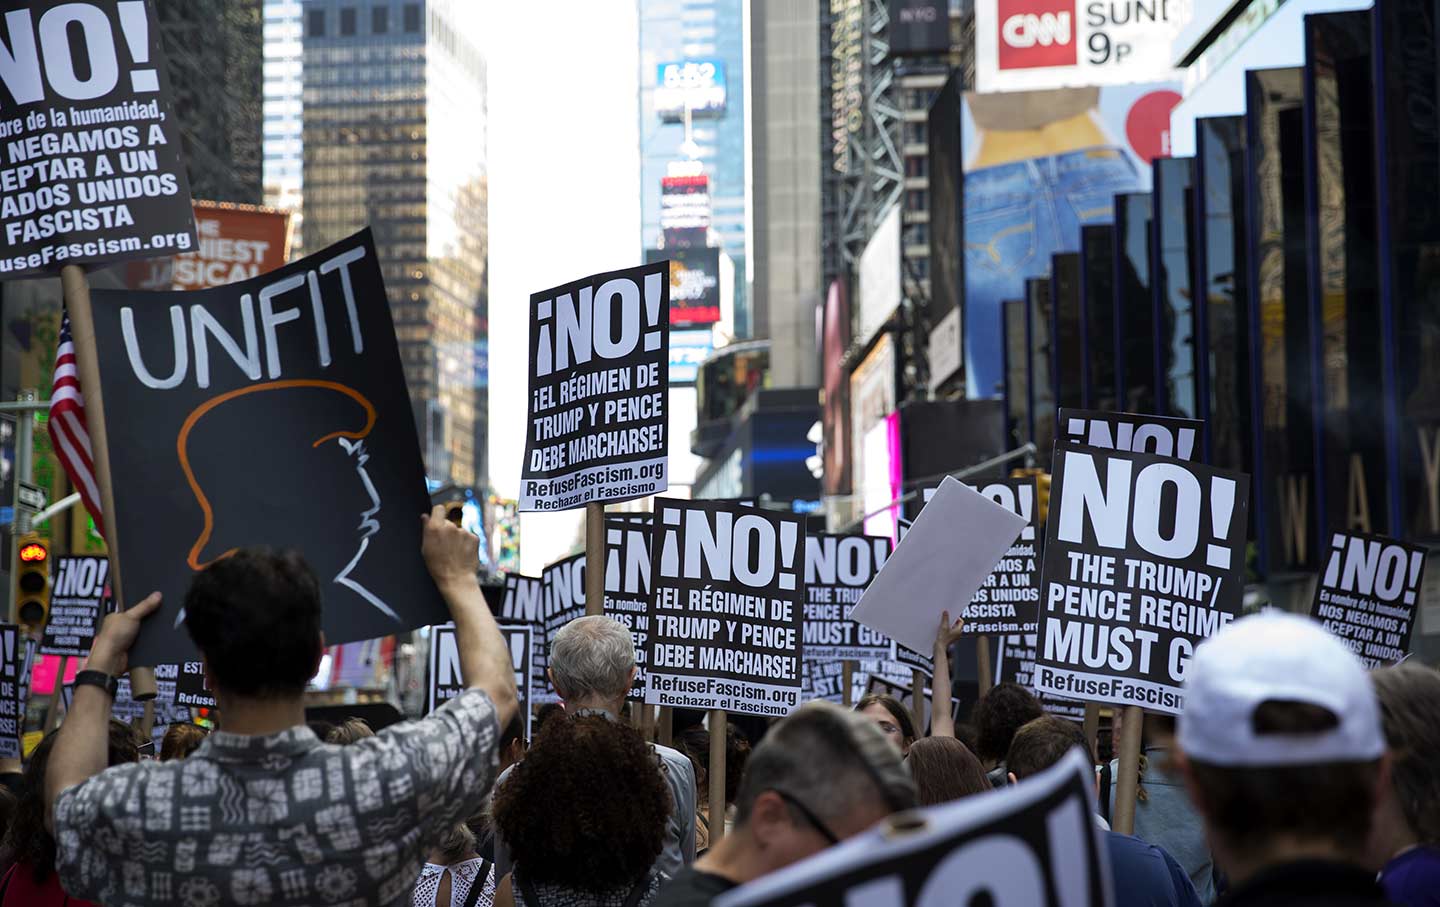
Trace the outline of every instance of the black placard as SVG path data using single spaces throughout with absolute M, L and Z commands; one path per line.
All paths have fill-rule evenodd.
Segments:
M 82 657 L 88 654 L 109 594 L 109 562 L 107 558 L 91 556 L 56 556 L 52 570 L 50 611 L 40 648 L 40 654 Z
M 427 714 L 454 698 L 467 688 L 462 677 L 454 623 L 447 623 L 431 628 L 430 650 L 427 675 L 427 693 L 425 709 Z M 530 624 L 501 622 L 497 625 L 509 648 L 519 702 L 518 711 L 524 723 L 523 735 L 528 740 L 531 735 L 531 682 L 534 627 Z
M 1408 655 L 1424 570 L 1425 549 L 1384 537 L 1354 533 L 1334 533 L 1327 563 L 1316 589 L 1311 615 L 1346 643 L 1371 669 L 1400 661 Z
M 213 693 L 208 687 L 205 681 L 203 661 L 188 661 L 179 663 L 179 672 L 176 678 L 175 701 L 176 706 L 216 708 L 217 704 Z
M 806 593 L 804 635 L 806 661 L 851 660 L 888 657 L 892 646 L 889 638 L 851 619 L 849 613 L 888 557 L 893 545 L 890 538 L 875 536 L 820 534 L 806 538 L 805 577 Z
M 20 678 L 25 654 L 18 626 L 11 624 L 0 624 L 0 759 L 21 759 L 22 705 Z M 61 683 L 64 678 L 57 677 L 55 683 Z
M 1047 529 L 1035 688 L 1045 693 L 1179 714 L 1183 706 L 1184 669 L 1197 644 L 1239 615 L 1243 597 L 1249 478 L 1245 475 L 1146 454 L 1065 445 L 1057 443 Z
M 1200 451 L 1203 423 L 1198 420 L 1131 413 L 1095 411 L 1061 408 L 1059 419 L 1061 438 L 1069 443 L 1116 450 L 1146 453 L 1188 461 L 1196 460 Z
M 918 670 L 928 677 L 933 677 L 934 671 L 934 662 L 933 658 L 913 650 L 894 641 L 889 657 L 892 662 L 912 670 Z
M 1036 633 L 1004 636 L 1001 640 L 996 653 L 994 680 L 996 684 L 1010 682 L 1032 690 L 1038 642 Z M 1083 720 L 1085 708 L 1081 701 L 1040 693 L 1035 693 L 1046 712 L 1072 720 Z
M 586 559 L 584 554 L 572 556 L 546 566 L 542 572 L 542 596 L 544 611 L 543 630 L 548 669 L 548 653 L 552 647 L 555 635 L 563 626 L 586 613 L 585 588 Z M 542 689 L 548 701 L 558 701 L 560 696 L 548 681 Z
M 966 486 L 1026 519 L 1027 523 L 1014 543 L 997 563 L 985 582 L 960 613 L 964 619 L 963 634 L 968 635 L 994 635 L 1034 631 L 1038 617 L 1040 567 L 1041 561 L 1038 530 L 1039 519 L 1034 478 L 1000 479 Z
M 133 600 L 153 590 L 164 594 L 160 611 L 143 624 L 131 664 L 192 659 L 196 650 L 181 626 L 184 595 L 194 572 L 244 546 L 300 550 L 320 581 L 326 639 L 333 644 L 381 637 L 444 620 L 449 614 L 420 556 L 422 516 L 430 507 L 413 415 L 375 248 L 367 230 L 279 270 L 234 285 L 187 293 L 96 291 L 92 294 L 119 538 L 131 540 L 124 573 Z
M 546 670 L 548 666 L 548 652 L 545 633 L 543 579 L 516 574 L 505 576 L 504 596 L 500 607 L 499 618 L 505 622 L 532 626 L 531 673 L 530 685 L 532 698 L 538 703 L 556 702 L 558 698 L 550 690 Z
M 157 20 L 151 3 L 138 0 L 6 0 L 0 4 L 0 55 L 8 59 L 0 72 L 0 202 L 0 279 L 39 276 L 67 264 L 92 265 L 185 252 L 197 247 L 193 211 Z
M 899 831 L 875 828 L 792 866 L 786 872 L 771 874 L 715 899 L 715 907 L 847 907 L 858 904 L 915 905 L 952 904 L 1033 905 L 1037 907 L 1095 907 L 1113 903 L 1109 864 L 1100 830 L 1094 819 L 1094 767 L 1082 753 L 1073 750 L 1056 766 L 1017 785 L 915 814 L 915 826 Z
M 645 681 L 646 651 L 649 629 L 650 572 L 652 563 L 650 517 L 647 513 L 623 517 L 606 517 L 605 522 L 606 544 L 606 575 L 604 605 L 604 614 L 623 624 L 630 630 L 635 647 L 637 672 L 628 697 L 633 701 L 643 701 Z
M 667 416 L 669 304 L 668 261 L 599 274 L 530 296 L 530 363 L 527 431 L 519 503 L 520 511 L 569 510 L 593 502 L 619 502 L 667 490 Z
M 646 703 L 774 716 L 785 715 L 800 703 L 803 628 L 805 517 L 727 503 L 657 499 L 655 509 Z

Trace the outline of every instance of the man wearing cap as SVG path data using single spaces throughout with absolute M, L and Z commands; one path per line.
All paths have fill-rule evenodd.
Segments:
M 1221 905 L 1376 905 L 1388 903 L 1373 874 L 1362 866 L 1380 788 L 1389 770 L 1375 691 L 1360 662 L 1348 648 L 1311 619 L 1271 611 L 1235 622 L 1198 647 L 1186 670 L 1186 702 L 1178 724 L 1176 759 L 1192 799 L 1204 819 L 1216 860 L 1233 885 Z
M 737 798 L 735 829 L 663 888 L 650 907 L 701 907 L 726 891 L 786 867 L 865 830 L 892 813 L 916 806 L 915 786 L 892 743 L 867 719 L 824 702 L 809 703 L 774 726 L 748 759 Z

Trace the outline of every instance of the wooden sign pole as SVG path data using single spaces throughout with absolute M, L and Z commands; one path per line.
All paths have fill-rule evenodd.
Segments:
M 912 672 L 912 716 L 917 735 L 923 736 L 925 731 L 924 714 L 924 676 L 922 671 L 915 668 Z
M 62 655 L 47 711 L 43 730 L 47 734 L 59 725 L 59 715 L 62 702 L 62 689 L 70 659 L 70 655 Z
M 709 713 L 710 751 L 709 768 L 709 788 L 710 848 L 714 848 L 724 836 L 724 827 L 726 779 L 726 751 L 728 720 L 726 710 L 712 709 Z
M 843 705 L 847 708 L 853 707 L 853 683 L 854 671 L 856 666 L 854 660 L 843 660 L 842 687 Z
M 586 505 L 585 553 L 586 557 L 586 616 L 604 615 L 605 568 L 605 532 L 604 527 L 605 511 L 603 502 L 593 502 Z
M 994 674 L 992 665 L 991 654 L 988 636 L 984 634 L 976 635 L 976 645 L 978 692 L 980 696 L 984 696 L 992 687 Z
M 64 301 L 69 315 L 79 378 L 85 401 L 86 427 L 91 443 L 92 460 L 105 526 L 105 539 L 110 562 L 109 573 L 113 598 L 122 608 L 126 607 L 121 582 L 121 559 L 112 481 L 108 455 L 107 432 L 95 334 L 95 324 L 88 283 L 84 270 L 79 265 L 64 265 L 60 274 Z M 153 666 L 130 668 L 131 693 L 135 701 L 149 701 L 158 694 Z
M 1118 747 L 1118 767 L 1115 782 L 1115 805 L 1112 814 L 1112 826 L 1114 831 L 1128 835 L 1133 835 L 1139 782 L 1139 763 L 1144 715 L 1143 709 L 1137 705 L 1124 707 L 1121 736 Z
M 1098 734 L 1100 714 L 1100 707 L 1098 703 L 1092 702 L 1086 702 L 1084 706 L 1084 714 L 1082 728 L 1092 754 L 1092 758 L 1098 758 Z

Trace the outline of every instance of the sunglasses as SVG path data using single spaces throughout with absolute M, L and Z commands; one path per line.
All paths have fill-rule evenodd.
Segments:
M 775 793 L 785 802 L 794 809 L 831 845 L 839 844 L 840 839 L 816 814 L 797 798 L 782 790 L 774 789 Z

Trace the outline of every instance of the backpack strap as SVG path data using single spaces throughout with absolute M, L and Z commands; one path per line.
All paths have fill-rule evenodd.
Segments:
M 480 870 L 464 902 L 463 907 L 475 907 L 487 880 L 493 864 L 491 860 L 485 858 L 482 863 Z

